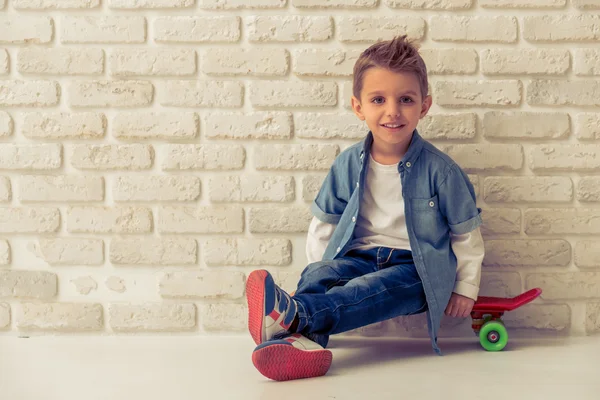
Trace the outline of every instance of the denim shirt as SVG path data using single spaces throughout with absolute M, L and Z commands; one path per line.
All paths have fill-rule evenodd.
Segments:
M 470 232 L 482 224 L 481 211 L 476 205 L 476 197 L 473 187 L 464 171 L 448 156 L 423 139 L 415 128 L 408 150 L 398 165 L 402 187 L 407 228 L 415 266 L 422 281 L 428 305 L 427 318 L 429 335 L 436 353 L 441 354 L 437 341 L 437 334 L 455 283 L 457 262 L 450 243 L 450 233 L 461 234 Z M 344 255 L 350 247 L 359 213 L 373 136 L 370 131 L 364 140 L 346 149 L 336 158 L 311 207 L 312 214 L 323 222 L 337 224 L 323 256 L 323 260 L 333 260 Z

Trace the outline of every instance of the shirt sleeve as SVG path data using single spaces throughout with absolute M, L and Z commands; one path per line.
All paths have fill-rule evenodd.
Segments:
M 336 227 L 336 225 L 324 222 L 315 217 L 314 216 L 309 226 L 306 244 L 306 253 L 309 264 L 323 260 L 322 259 L 330 239 Z
M 451 168 L 445 180 L 440 186 L 438 191 L 439 205 L 448 222 L 452 234 L 463 234 L 472 231 L 482 223 L 481 215 L 481 209 L 476 206 L 476 198 L 473 186 L 464 172 L 458 165 L 454 164 Z
M 332 224 L 336 224 L 339 222 L 348 202 L 350 189 L 347 182 L 345 182 L 340 174 L 339 156 L 334 162 L 317 195 L 311 206 L 311 213 L 320 220 Z
M 477 300 L 480 285 L 481 267 L 485 252 L 483 239 L 479 228 L 477 228 L 469 233 L 457 235 L 451 233 L 451 246 L 457 260 L 457 274 L 454 289 L 455 293 Z

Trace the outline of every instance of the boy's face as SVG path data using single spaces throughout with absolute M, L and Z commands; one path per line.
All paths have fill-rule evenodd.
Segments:
M 366 71 L 363 77 L 363 85 L 360 95 L 360 99 L 352 96 L 352 107 L 359 119 L 364 120 L 373 134 L 374 144 L 378 150 L 389 154 L 398 152 L 406 149 L 412 137 L 412 133 L 416 127 L 420 119 L 426 115 L 432 103 L 431 96 L 422 97 L 417 76 L 413 73 L 397 73 L 384 68 L 372 67 Z

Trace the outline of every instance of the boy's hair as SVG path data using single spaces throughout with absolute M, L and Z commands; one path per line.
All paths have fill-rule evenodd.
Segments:
M 418 52 L 418 45 L 407 39 L 407 35 L 398 36 L 391 40 L 379 42 L 371 46 L 361 53 L 354 66 L 353 75 L 353 95 L 360 100 L 360 93 L 362 89 L 364 75 L 367 70 L 373 67 L 378 67 L 385 68 L 394 72 L 408 72 L 416 74 L 419 81 L 422 96 L 423 100 L 428 93 L 428 88 L 427 71 L 425 63 Z

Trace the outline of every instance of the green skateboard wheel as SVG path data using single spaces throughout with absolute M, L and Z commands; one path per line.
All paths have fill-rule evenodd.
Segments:
M 503 323 L 496 321 L 489 321 L 484 324 L 481 329 L 479 333 L 480 343 L 485 350 L 490 351 L 501 351 L 506 345 L 508 341 L 508 336 L 507 331 Z

